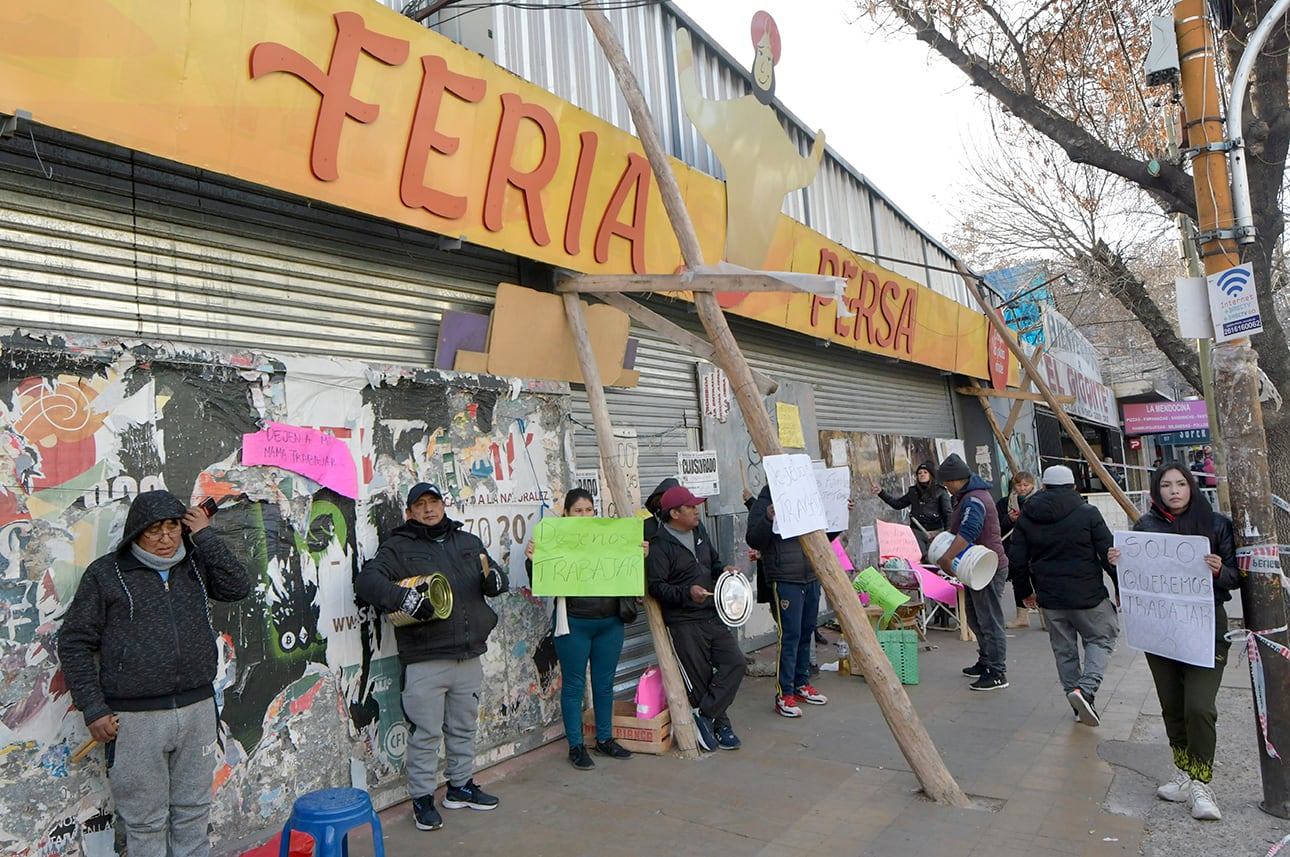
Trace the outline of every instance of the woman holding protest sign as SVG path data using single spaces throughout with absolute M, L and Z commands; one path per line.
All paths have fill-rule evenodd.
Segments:
M 1222 819 L 1210 786 L 1216 741 L 1216 698 L 1230 644 L 1226 641 L 1227 617 L 1223 605 L 1239 585 L 1232 523 L 1228 518 L 1212 510 L 1188 467 L 1175 461 L 1159 467 L 1151 478 L 1151 509 L 1133 526 L 1136 531 L 1204 536 L 1209 539 L 1211 552 L 1203 557 L 1213 576 L 1216 642 L 1213 667 L 1199 667 L 1150 653 L 1146 655 L 1162 710 L 1162 715 L 1177 770 L 1173 779 L 1157 788 L 1157 796 L 1164 800 L 1189 803 L 1194 819 L 1217 820 Z M 1112 547 L 1107 560 L 1116 565 L 1121 551 Z
M 633 754 L 618 743 L 612 736 L 613 684 L 625 634 L 625 625 L 635 620 L 637 613 L 637 599 L 630 597 L 562 597 L 557 597 L 554 617 L 554 643 L 562 673 L 561 709 L 569 750 L 570 763 L 578 770 L 586 771 L 596 768 L 583 741 L 582 710 L 588 663 L 590 667 L 597 755 L 626 760 Z M 587 490 L 576 488 L 567 493 L 563 501 L 564 516 L 595 517 L 594 498 Z M 526 564 L 531 575 L 534 545 L 531 540 L 526 548 Z M 648 542 L 642 542 L 643 552 L 648 554 Z

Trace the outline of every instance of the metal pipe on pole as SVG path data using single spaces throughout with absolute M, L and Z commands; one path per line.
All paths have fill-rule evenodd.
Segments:
M 1243 576 L 1241 594 L 1246 627 L 1284 646 L 1288 642 L 1286 601 L 1273 512 L 1267 445 L 1258 390 L 1257 357 L 1247 337 L 1213 346 L 1215 404 L 1226 447 L 1228 484 L 1234 528 L 1239 548 L 1264 548 L 1269 554 Z M 1234 197 L 1241 197 L 1248 213 L 1248 187 L 1241 158 L 1234 160 L 1240 172 L 1233 195 L 1223 154 L 1225 131 L 1216 107 L 1220 104 L 1214 48 L 1204 0 L 1182 0 L 1173 8 L 1186 115 L 1194 118 L 1186 143 L 1197 153 L 1192 163 L 1196 191 L 1198 239 L 1206 273 L 1212 275 L 1239 264 L 1237 242 L 1241 231 L 1232 227 Z M 1280 657 L 1266 657 L 1262 665 L 1266 689 L 1266 730 L 1261 718 L 1254 719 L 1261 749 L 1270 744 L 1290 754 L 1290 661 Z M 1270 814 L 1290 819 L 1290 765 L 1265 751 L 1260 753 L 1263 799 L 1259 807 Z M 1290 2 L 1282 0 L 1259 25 L 1238 67 L 1239 80 L 1230 103 L 1230 134 L 1239 136 L 1244 90 L 1257 48 Z

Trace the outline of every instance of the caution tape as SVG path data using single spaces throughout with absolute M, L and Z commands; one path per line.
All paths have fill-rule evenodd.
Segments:
M 1287 835 L 1270 849 L 1264 857 L 1276 857 L 1276 855 L 1280 853 L 1285 846 L 1290 845 L 1290 835 Z
M 1268 736 L 1268 721 L 1266 697 L 1266 687 L 1261 658 L 1257 644 L 1261 642 L 1290 662 L 1290 649 L 1286 646 L 1269 639 L 1267 635 L 1281 633 L 1287 631 L 1287 626 L 1283 625 L 1278 628 L 1256 632 L 1245 629 L 1238 629 L 1227 632 L 1223 637 L 1229 642 L 1244 640 L 1255 698 L 1256 709 L 1265 745 L 1265 750 L 1270 758 L 1281 759 Z

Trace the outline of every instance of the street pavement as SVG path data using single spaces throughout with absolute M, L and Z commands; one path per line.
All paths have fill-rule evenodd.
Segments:
M 496 811 L 443 810 L 444 828 L 431 833 L 414 829 L 409 802 L 382 812 L 385 852 L 392 857 L 440 852 L 458 857 L 505 854 L 545 857 L 675 855 L 881 857 L 1029 857 L 1033 855 L 1259 857 L 1290 831 L 1290 822 L 1263 814 L 1251 695 L 1245 663 L 1232 658 L 1220 696 L 1219 748 L 1214 787 L 1224 821 L 1193 821 L 1185 805 L 1156 800 L 1153 788 L 1173 771 L 1145 658 L 1120 644 L 1097 699 L 1103 723 L 1096 729 L 1076 723 L 1058 684 L 1046 633 L 1036 628 L 1009 632 L 1009 689 L 973 693 L 959 670 L 975 661 L 975 646 L 948 632 L 929 630 L 930 650 L 920 652 L 920 683 L 906 690 L 951 773 L 974 801 L 975 809 L 949 808 L 924 798 L 863 679 L 823 671 L 814 685 L 830 697 L 827 706 L 803 706 L 803 717 L 789 720 L 773 712 L 774 678 L 748 676 L 730 713 L 743 749 L 709 754 L 698 760 L 638 755 L 624 761 L 595 757 L 597 769 L 582 773 L 569 766 L 563 739 L 476 776 L 502 803 Z M 355 832 L 350 842 L 353 857 L 372 855 L 371 836 Z M 820 662 L 835 661 L 833 646 L 819 646 Z M 760 671 L 774 655 L 772 649 L 757 653 Z

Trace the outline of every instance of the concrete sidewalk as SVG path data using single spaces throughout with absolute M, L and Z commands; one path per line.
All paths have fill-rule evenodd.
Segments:
M 975 645 L 946 632 L 929 631 L 934 650 L 920 652 L 921 683 L 907 690 L 958 784 L 986 809 L 959 810 L 935 804 L 917 793 L 918 786 L 863 680 L 824 671 L 815 685 L 831 699 L 826 706 L 804 706 L 804 717 L 788 720 L 773 712 L 774 679 L 747 677 L 730 716 L 745 745 L 739 751 L 712 753 L 697 761 L 638 755 L 624 762 L 596 757 L 597 769 L 581 773 L 569 766 L 563 740 L 478 776 L 502 802 L 495 812 L 444 811 L 444 829 L 429 833 L 414 829 L 409 802 L 382 813 L 386 853 L 393 855 L 421 854 L 431 849 L 459 857 L 513 853 L 534 857 L 667 854 L 772 855 L 826 854 L 835 857 L 1098 855 L 1263 855 L 1287 825 L 1252 808 L 1260 795 L 1227 796 L 1221 787 L 1230 764 L 1220 768 L 1214 784 L 1227 821 L 1203 824 L 1190 819 L 1185 806 L 1154 800 L 1154 784 L 1172 772 L 1152 684 L 1142 656 L 1120 646 L 1097 699 L 1103 722 L 1096 730 L 1077 724 L 1058 685 L 1047 635 L 1036 629 L 1009 635 L 1010 688 L 987 693 L 971 692 L 959 670 L 975 661 Z M 1239 706 L 1244 668 L 1232 661 L 1223 700 Z M 1225 719 L 1219 730 L 1253 744 L 1249 723 Z M 369 836 L 354 835 L 351 853 L 363 857 L 373 853 Z M 831 661 L 832 648 L 820 646 L 821 661 Z M 1233 823 L 1232 815 L 1244 812 L 1248 823 Z

